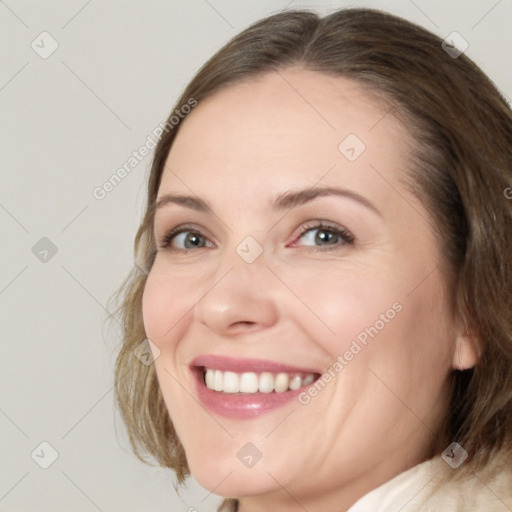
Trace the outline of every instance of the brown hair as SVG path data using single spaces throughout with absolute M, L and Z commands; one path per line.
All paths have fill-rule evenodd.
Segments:
M 450 283 L 453 309 L 477 335 L 483 346 L 483 353 L 475 369 L 452 372 L 452 400 L 442 431 L 433 436 L 437 441 L 433 453 L 439 453 L 452 441 L 458 441 L 470 455 L 469 461 L 462 465 L 459 472 L 480 468 L 499 450 L 512 456 L 512 205 L 505 192 L 512 182 L 512 112 L 497 89 L 478 67 L 464 55 L 454 58 L 443 49 L 441 39 L 416 25 L 383 12 L 365 9 L 341 10 L 322 18 L 311 12 L 289 11 L 270 16 L 249 27 L 230 41 L 205 64 L 185 89 L 175 108 L 180 108 L 192 99 L 200 102 L 226 86 L 262 74 L 293 66 L 352 79 L 386 102 L 410 130 L 414 141 L 406 183 L 430 213 L 443 256 L 440 265 Z M 152 228 L 155 202 L 166 159 L 179 129 L 178 125 L 165 133 L 157 145 L 149 179 L 147 209 L 135 239 L 135 267 L 117 295 L 123 323 L 123 343 L 116 362 L 115 381 L 116 398 L 135 453 L 143 461 L 145 454 L 152 455 L 160 465 L 174 469 L 180 482 L 189 474 L 183 448 L 175 432 L 161 394 L 153 365 L 145 366 L 134 357 L 133 351 L 146 337 L 143 324 L 141 300 L 147 276 L 155 256 L 155 242 Z

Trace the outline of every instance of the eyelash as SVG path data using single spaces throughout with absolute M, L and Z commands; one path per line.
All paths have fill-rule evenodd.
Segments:
M 339 226 L 322 221 L 315 221 L 310 224 L 308 223 L 303 226 L 299 234 L 296 238 L 297 241 L 304 236 L 308 232 L 317 230 L 320 231 L 326 231 L 337 236 L 341 239 L 340 243 L 332 246 L 303 246 L 310 250 L 315 250 L 330 251 L 338 249 L 346 245 L 352 245 L 355 239 L 353 235 L 346 229 Z M 295 241 L 291 246 L 293 247 L 297 246 Z
M 186 225 L 181 225 L 168 231 L 161 241 L 159 247 L 162 249 L 170 248 L 170 245 L 174 238 L 180 234 L 185 232 L 189 232 L 197 234 L 201 236 L 205 236 L 194 226 L 184 224 Z M 181 249 L 171 248 L 172 250 L 177 251 L 186 251 L 191 249 Z
M 319 230 L 327 231 L 339 237 L 342 242 L 332 246 L 304 246 L 311 250 L 321 250 L 326 251 L 335 250 L 346 245 L 353 245 L 355 238 L 348 230 L 339 226 L 320 221 L 318 221 L 313 224 L 307 224 L 303 226 L 300 233 L 296 238 L 297 241 L 310 231 Z M 181 225 L 167 232 L 159 244 L 159 249 L 169 249 L 173 251 L 187 252 L 193 249 L 171 248 L 171 244 L 175 237 L 182 233 L 187 232 L 193 233 L 205 238 L 203 234 L 194 225 Z M 295 247 L 296 241 L 290 246 Z

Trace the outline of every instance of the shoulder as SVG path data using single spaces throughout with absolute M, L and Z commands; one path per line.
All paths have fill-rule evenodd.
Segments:
M 474 471 L 463 479 L 454 479 L 451 473 L 457 470 L 452 468 L 439 456 L 422 463 L 402 473 L 361 498 L 346 512 L 394 512 L 401 510 L 408 512 L 508 512 L 512 509 L 512 460 L 502 455 L 496 455 L 488 465 L 478 471 Z M 217 512 L 237 512 L 238 508 L 237 500 L 225 499 Z
M 376 512 L 394 512 L 402 509 L 408 512 L 434 512 L 447 511 L 468 512 L 509 512 L 512 508 L 512 461 L 500 455 L 494 457 L 488 465 L 478 471 L 474 471 L 464 478 L 454 479 L 451 473 L 457 469 L 451 468 L 439 455 L 406 471 L 364 496 L 350 508 L 349 512 L 365 512 L 369 510 Z

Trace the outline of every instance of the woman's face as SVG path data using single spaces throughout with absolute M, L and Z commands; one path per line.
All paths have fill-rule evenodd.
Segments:
M 441 259 L 428 213 L 399 180 L 406 166 L 406 143 L 411 144 L 410 135 L 385 106 L 380 106 L 353 81 L 292 68 L 228 87 L 199 104 L 183 123 L 167 160 L 158 196 L 160 203 L 155 219 L 155 234 L 160 247 L 146 284 L 142 308 L 146 333 L 160 352 L 155 363 L 161 390 L 194 477 L 205 487 L 220 495 L 265 500 L 295 500 L 307 509 L 313 502 L 351 504 L 360 496 L 428 455 L 429 441 L 447 410 L 447 378 L 452 366 L 456 337 L 439 264 Z M 207 369 L 209 388 L 203 381 Z M 176 227 L 181 233 L 168 235 Z

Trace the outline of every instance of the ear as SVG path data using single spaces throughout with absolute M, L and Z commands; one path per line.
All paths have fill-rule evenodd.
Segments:
M 453 358 L 452 363 L 452 368 L 456 370 L 464 370 L 472 368 L 478 363 L 482 353 L 482 343 L 475 329 L 468 329 L 467 324 L 464 320 L 460 320 L 456 334 Z

